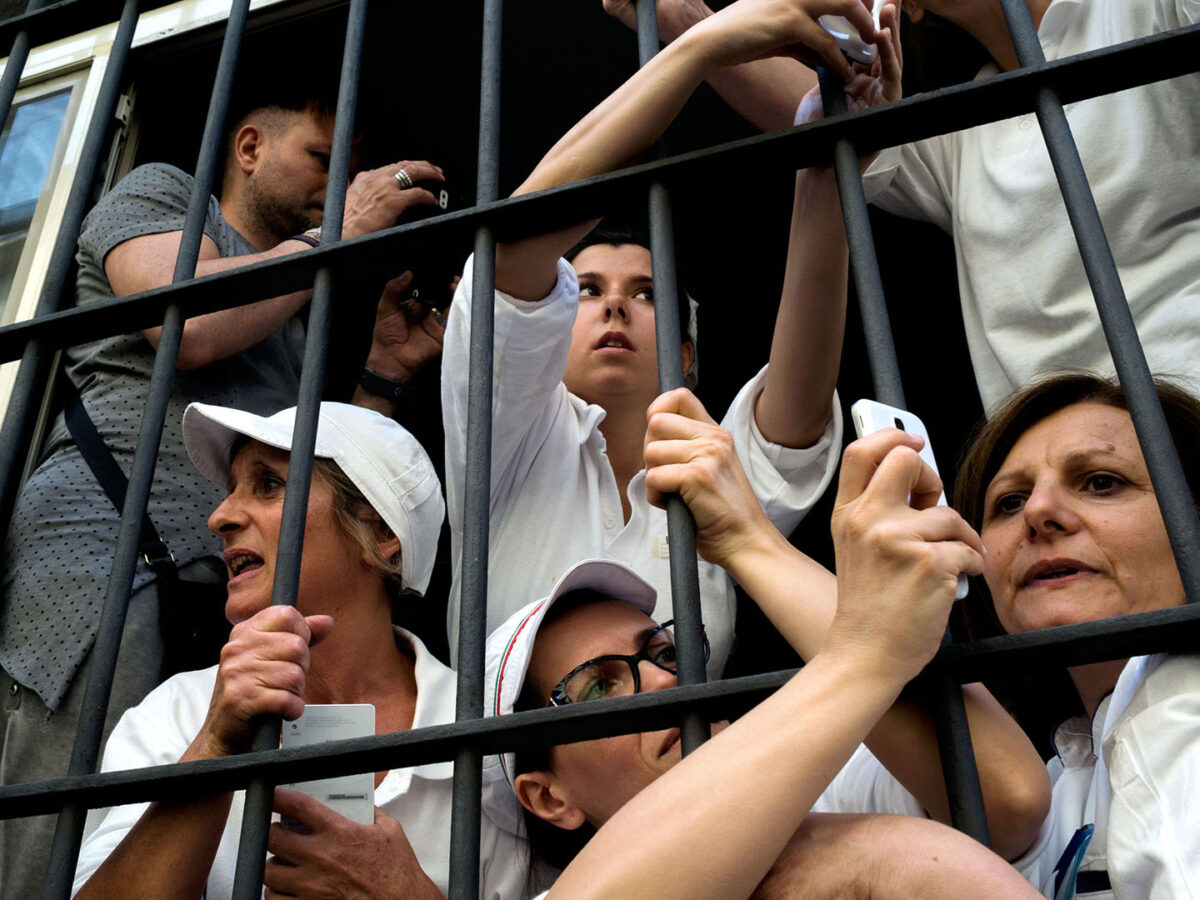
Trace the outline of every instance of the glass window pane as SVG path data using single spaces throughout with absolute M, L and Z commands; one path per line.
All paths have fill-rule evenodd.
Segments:
M 70 96 L 69 89 L 14 106 L 13 113 L 0 136 L 0 314 L 6 303 L 28 231 L 47 177 Z

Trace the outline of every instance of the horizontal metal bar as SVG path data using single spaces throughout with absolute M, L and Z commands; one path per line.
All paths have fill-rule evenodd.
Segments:
M 1161 74 L 1171 77 L 1194 70 L 1200 55 L 1200 25 L 1098 51 L 914 97 L 860 112 L 655 161 L 524 196 L 484 204 L 276 260 L 243 267 L 178 286 L 162 288 L 0 328 L 0 363 L 19 358 L 26 341 L 43 336 L 48 346 L 61 347 L 102 336 L 153 326 L 160 318 L 169 292 L 189 317 L 309 287 L 318 268 L 327 265 L 335 279 L 379 276 L 397 271 L 426 250 L 457 242 L 469 248 L 476 227 L 490 225 L 498 240 L 511 240 L 600 216 L 613 206 L 636 201 L 655 180 L 670 185 L 710 181 L 713 167 L 766 174 L 826 163 L 833 158 L 835 141 L 845 136 L 861 153 L 1032 111 L 1037 88 L 1052 84 L 1066 103 L 1154 81 L 1146 72 L 1156 60 Z
M 972 682 L 1027 668 L 1063 667 L 1159 652 L 1194 652 L 1200 635 L 1200 606 L 1190 604 L 1181 606 L 1118 617 L 1055 627 L 1022 634 L 1006 635 L 948 645 L 941 650 L 931 666 L 951 672 L 960 683 Z
M 35 46 L 51 42 L 115 22 L 120 17 L 124 0 L 63 0 L 57 3 L 46 4 L 0 22 L 0 55 L 6 55 L 11 49 L 16 37 L 22 30 L 26 30 Z M 141 5 L 144 11 L 169 5 L 177 0 L 149 0 Z
M 163 796 L 178 798 L 241 788 L 269 768 L 272 782 L 293 782 L 365 771 L 380 771 L 451 759 L 465 745 L 487 754 L 581 741 L 663 727 L 664 720 L 678 720 L 685 712 L 698 711 L 716 720 L 741 712 L 783 685 L 798 670 L 790 670 L 656 691 L 594 704 L 576 704 L 307 747 L 265 751 L 220 759 L 0 786 L 0 819 L 53 812 L 68 800 L 91 808 L 146 801 Z M 962 684 L 1021 667 L 1027 669 L 1051 668 L 1194 647 L 1200 632 L 1200 608 L 1190 605 L 1015 635 L 1009 635 L 944 646 L 920 679 L 951 675 Z

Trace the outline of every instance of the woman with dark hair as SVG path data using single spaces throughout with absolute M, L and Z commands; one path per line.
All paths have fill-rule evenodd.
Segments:
M 469 263 L 448 317 L 442 387 L 447 449 L 447 487 L 456 571 L 461 561 L 461 492 L 466 481 L 466 416 L 472 303 L 493 303 L 495 322 L 487 627 L 492 630 L 533 597 L 546 595 L 564 568 L 581 558 L 604 556 L 623 560 L 662 590 L 665 607 L 670 579 L 665 513 L 645 503 L 643 447 L 647 408 L 660 392 L 653 264 L 648 247 L 635 242 L 593 243 L 562 259 L 596 223 L 590 220 L 550 234 L 501 243 L 496 247 L 495 296 L 475 296 Z M 829 167 L 798 172 L 786 271 L 767 365 L 742 388 L 724 415 L 761 504 L 779 529 L 790 533 L 831 482 L 841 441 L 841 409 L 834 399 L 845 314 L 847 253 L 835 178 Z M 627 165 L 652 146 L 706 75 L 750 58 L 819 52 L 826 63 L 851 79 L 851 69 L 817 21 L 822 14 L 846 15 L 874 37 L 869 7 L 861 0 L 737 0 L 664 50 L 583 118 L 546 155 L 513 195 L 545 190 Z M 737 603 L 733 583 L 720 568 L 700 561 L 700 593 L 712 647 L 711 674 L 721 674 L 732 645 Z M 871 105 L 898 94 L 899 67 L 884 19 L 878 78 L 852 79 L 848 92 L 851 105 Z M 691 370 L 696 348 L 685 332 L 680 349 L 685 373 Z M 451 647 L 457 648 L 458 582 L 450 604 Z
M 454 717 L 455 676 L 413 634 L 392 626 L 393 604 L 411 601 L 428 587 L 445 507 L 431 461 L 415 438 L 395 422 L 371 410 L 339 403 L 321 404 L 296 606 L 271 606 L 296 409 L 265 417 L 234 409 L 192 403 L 185 413 L 182 430 L 190 458 L 204 476 L 229 492 L 209 519 L 209 528 L 222 539 L 229 579 L 226 616 L 235 625 L 217 667 L 175 675 L 122 717 L 104 750 L 104 771 L 231 756 L 249 751 L 255 719 L 268 714 L 294 721 L 311 704 L 372 704 L 376 734 L 451 722 Z M 452 764 L 434 763 L 418 767 L 374 773 L 374 822 L 352 821 L 307 794 L 280 788 L 275 793 L 275 811 L 300 823 L 301 829 L 270 828 L 264 897 L 393 896 L 439 899 L 448 887 Z M 99 809 L 97 825 L 81 849 L 75 882 L 79 897 L 231 897 L 244 799 L 241 791 L 209 797 Z M 482 824 L 481 899 L 519 898 L 526 878 L 515 840 L 485 820 Z
M 971 591 L 972 620 L 978 633 L 1015 633 L 1182 605 L 1185 594 L 1121 386 L 1091 374 L 1068 374 L 1044 380 L 1014 395 L 982 427 L 966 453 L 954 492 L 964 518 L 978 531 L 987 550 L 982 581 Z M 1200 659 L 1193 655 L 1155 655 L 1068 668 L 1073 694 L 1059 699 L 1053 757 L 1048 764 L 1054 784 L 1052 811 L 1035 846 L 1016 865 L 1050 897 L 1057 883 L 1079 872 L 1078 891 L 1110 889 L 1117 898 L 1174 898 L 1190 895 L 1200 877 L 1200 817 L 1192 800 L 1200 764 Z M 1166 381 L 1155 385 L 1194 500 L 1200 497 L 1200 400 Z M 1012 699 L 1017 710 L 1045 704 L 1043 678 Z
M 840 572 L 836 577 L 792 548 L 759 510 L 728 437 L 688 391 L 667 393 L 651 407 L 646 452 L 650 500 L 661 504 L 664 492 L 680 492 L 696 517 L 698 547 L 706 558 L 727 567 L 809 663 L 787 686 L 682 762 L 676 727 L 498 757 L 489 769 L 494 820 L 530 838 L 533 860 L 564 871 L 551 896 L 622 896 L 635 885 L 644 893 L 705 898 L 746 898 L 767 875 L 777 896 L 832 896 L 853 887 L 867 896 L 1019 896 L 1030 889 L 1000 857 L 922 817 L 949 818 L 933 724 L 919 703 L 896 697 L 936 649 L 954 595 L 958 571 L 979 571 L 979 539 L 953 511 L 932 505 L 941 483 L 916 454 L 920 440 L 892 431 L 854 443 L 845 457 L 833 523 Z M 558 579 L 552 595 L 515 613 L 488 641 L 487 711 L 491 714 L 573 704 L 675 686 L 674 650 L 668 626 L 654 623 L 655 590 L 616 561 L 596 560 L 578 564 Z M 1017 856 L 1030 845 L 1047 810 L 1048 784 L 1040 759 L 1012 720 L 980 687 L 968 686 L 965 696 L 994 845 L 999 853 Z M 884 819 L 806 817 L 808 813 L 873 812 L 877 807 L 910 815 Z

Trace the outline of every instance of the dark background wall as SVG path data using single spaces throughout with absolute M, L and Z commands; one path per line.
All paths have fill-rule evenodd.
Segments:
M 477 0 L 428 0 L 420 3 L 375 3 L 369 24 L 358 121 L 362 137 L 361 162 L 366 168 L 397 159 L 430 159 L 444 168 L 458 206 L 472 203 L 475 183 L 482 3 Z M 792 174 L 765 175 L 723 171 L 675 193 L 677 240 L 684 283 L 700 303 L 701 399 L 719 415 L 744 381 L 766 360 L 782 277 L 791 204 Z M 505 4 L 500 191 L 509 193 L 562 133 L 627 77 L 637 65 L 634 35 L 604 13 L 598 0 L 521 0 Z M 873 223 L 910 408 L 927 422 L 944 473 L 952 472 L 963 438 L 980 414 L 958 312 L 953 247 L 938 229 L 873 213 Z M 166 160 L 192 171 L 220 39 L 215 31 L 142 50 L 133 70 L 140 126 L 137 161 Z M 321 10 L 269 12 L 255 19 L 242 56 L 244 66 L 264 66 L 288 78 L 336 81 L 344 34 L 344 5 Z M 746 137 L 756 132 L 705 86 L 698 91 L 666 137 L 668 152 L 676 153 Z M 731 673 L 758 671 L 796 662 L 749 602 L 741 604 L 738 653 Z M 374 297 L 368 289 L 361 303 L 344 311 L 331 368 L 331 395 L 347 390 L 361 361 L 362 324 L 373 314 Z M 839 390 L 843 406 L 871 393 L 861 329 L 852 299 Z M 407 420 L 437 456 L 441 438 L 435 373 L 427 375 Z M 792 538 L 803 549 L 832 566 L 828 526 L 832 490 Z M 417 624 L 437 644 L 441 610 L 431 595 Z M 445 560 L 433 589 L 443 598 L 450 574 Z M 470 247 L 442 248 L 463 259 Z

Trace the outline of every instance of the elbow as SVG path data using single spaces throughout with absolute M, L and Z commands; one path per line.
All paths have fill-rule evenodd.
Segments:
M 988 823 L 993 851 L 1006 860 L 1015 860 L 1024 854 L 1035 841 L 1050 811 L 1051 801 L 1051 786 L 1048 773 L 1042 766 L 1037 772 L 1023 773 L 1023 777 L 1011 779 L 988 803 Z
M 199 369 L 217 360 L 210 349 L 185 342 L 181 344 L 175 367 L 177 371 L 190 371 Z
M 219 358 L 214 345 L 197 329 L 191 328 L 191 321 L 185 323 L 175 364 L 176 371 L 188 371 L 198 369 L 210 364 Z M 143 330 L 143 334 L 150 345 L 156 352 L 159 350 L 162 327 Z

